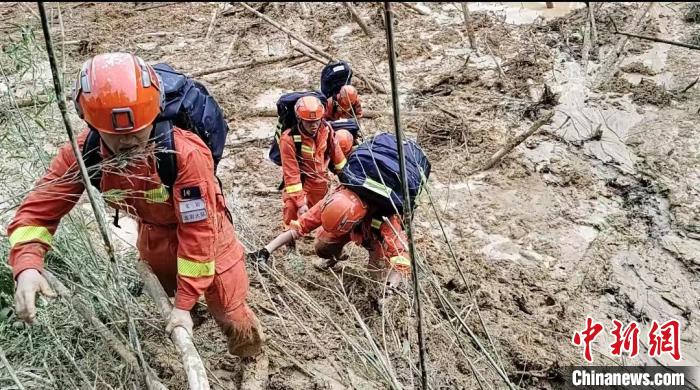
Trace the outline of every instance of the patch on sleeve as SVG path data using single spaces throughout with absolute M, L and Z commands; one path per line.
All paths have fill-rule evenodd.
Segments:
M 201 197 L 201 192 L 199 187 L 195 186 L 194 187 L 190 187 L 182 188 L 181 191 L 181 197 L 184 199 L 200 199 Z
M 208 218 L 206 207 L 204 200 L 200 198 L 195 199 L 183 200 L 179 202 L 179 208 L 181 219 L 183 223 L 190 223 L 205 220 Z

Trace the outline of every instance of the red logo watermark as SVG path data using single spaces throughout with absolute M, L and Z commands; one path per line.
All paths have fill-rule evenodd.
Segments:
M 680 343 L 680 324 L 676 319 L 660 324 L 653 320 L 647 336 L 649 348 L 648 357 L 657 357 L 664 353 L 668 353 L 676 361 L 681 360 Z M 615 340 L 610 346 L 611 355 L 620 356 L 624 353 L 633 358 L 638 355 L 640 327 L 636 322 L 629 323 L 625 328 L 619 320 L 613 320 L 612 334 Z M 587 317 L 584 330 L 574 333 L 572 341 L 575 346 L 583 346 L 583 356 L 588 363 L 592 362 L 591 345 L 604 329 L 603 324 L 595 322 L 591 317 Z

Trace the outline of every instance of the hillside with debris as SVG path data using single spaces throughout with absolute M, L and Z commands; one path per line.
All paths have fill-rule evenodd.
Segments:
M 700 148 L 698 67 L 700 51 L 615 33 L 619 31 L 694 45 L 700 44 L 700 9 L 690 3 L 589 3 L 558 3 L 550 10 L 542 3 L 468 3 L 469 24 L 462 3 L 392 3 L 402 126 L 408 138 L 417 140 L 432 162 L 432 175 L 413 222 L 420 283 L 430 388 L 561 388 L 567 365 L 700 365 Z M 325 54 L 351 62 L 366 115 L 360 122 L 364 136 L 394 131 L 383 7 L 382 3 L 350 3 L 361 24 L 342 3 L 44 3 L 66 93 L 70 91 L 83 61 L 103 52 L 132 52 L 152 64 L 165 62 L 203 82 L 225 111 L 231 132 L 218 171 L 239 237 L 248 251 L 256 250 L 282 232 L 281 169 L 265 158 L 276 127 L 275 102 L 283 92 L 317 89 Z M 366 270 L 367 250 L 349 244 L 349 258 L 329 271 L 318 271 L 312 236 L 298 242 L 296 251 L 276 251 L 271 270 L 248 264 L 250 306 L 262 322 L 266 336 L 265 357 L 248 366 L 226 352 L 225 338 L 207 313 L 195 329 L 194 340 L 213 389 L 354 389 L 420 388 L 415 307 L 410 284 L 388 302 L 379 301 L 381 287 Z M 0 388 L 146 388 L 146 367 L 169 389 L 187 389 L 187 380 L 178 352 L 164 331 L 165 321 L 143 290 L 136 268 L 136 221 L 124 215 L 110 233 L 117 249 L 117 263 L 108 262 L 88 199 L 84 195 L 58 230 L 46 266 L 67 287 L 74 299 L 40 299 L 37 326 L 24 326 L 13 311 L 13 278 L 5 260 L 0 276 Z M 6 260 L 11 249 L 5 230 L 22 200 L 67 137 L 56 100 L 36 3 L 4 3 L 0 5 L 0 252 Z M 587 363 L 571 337 L 585 328 L 586 316 L 604 324 L 637 322 L 645 333 L 653 322 L 679 321 L 681 360 L 651 355 L 644 336 L 636 358 L 613 356 L 610 333 L 592 343 L 593 363 Z M 127 364 L 75 310 L 83 303 L 138 359 L 139 365 Z M 85 127 L 69 100 L 70 117 L 75 130 Z M 515 146 L 511 141 L 532 128 L 533 133 Z M 106 207 L 104 217 L 110 222 L 114 212 Z M 265 19 L 293 32 L 293 38 Z

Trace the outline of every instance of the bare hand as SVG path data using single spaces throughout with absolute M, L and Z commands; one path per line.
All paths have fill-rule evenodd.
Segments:
M 50 287 L 47 281 L 37 269 L 26 269 L 17 276 L 17 284 L 15 294 L 15 307 L 18 317 L 25 322 L 29 324 L 34 324 L 36 319 L 36 310 L 35 301 L 37 292 L 47 297 L 56 297 L 55 293 Z

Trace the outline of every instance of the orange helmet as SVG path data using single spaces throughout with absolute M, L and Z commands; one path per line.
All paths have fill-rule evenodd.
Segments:
M 358 93 L 355 87 L 351 85 L 344 85 L 340 90 L 337 96 L 337 101 L 339 105 L 344 111 L 349 112 L 353 106 L 357 104 L 358 100 Z
M 299 99 L 298 99 L 295 105 L 295 113 L 298 119 L 308 121 L 314 121 L 321 120 L 324 115 L 325 109 L 320 100 L 314 96 L 305 96 Z
M 348 189 L 344 188 L 339 190 L 327 197 L 321 208 L 321 221 L 323 229 L 328 232 L 336 234 L 346 234 L 350 232 L 356 224 L 362 221 L 367 212 L 367 207 L 363 201 L 353 192 Z
M 108 53 L 98 55 L 84 63 L 75 84 L 73 99 L 78 115 L 91 126 L 101 132 L 115 134 L 127 134 L 139 131 L 151 124 L 160 112 L 163 99 L 163 94 L 160 80 L 154 70 L 140 58 L 131 54 L 123 53 Z
M 335 137 L 344 155 L 347 156 L 351 151 L 354 143 L 354 139 L 352 135 L 349 131 L 345 130 L 336 130 L 335 133 Z

